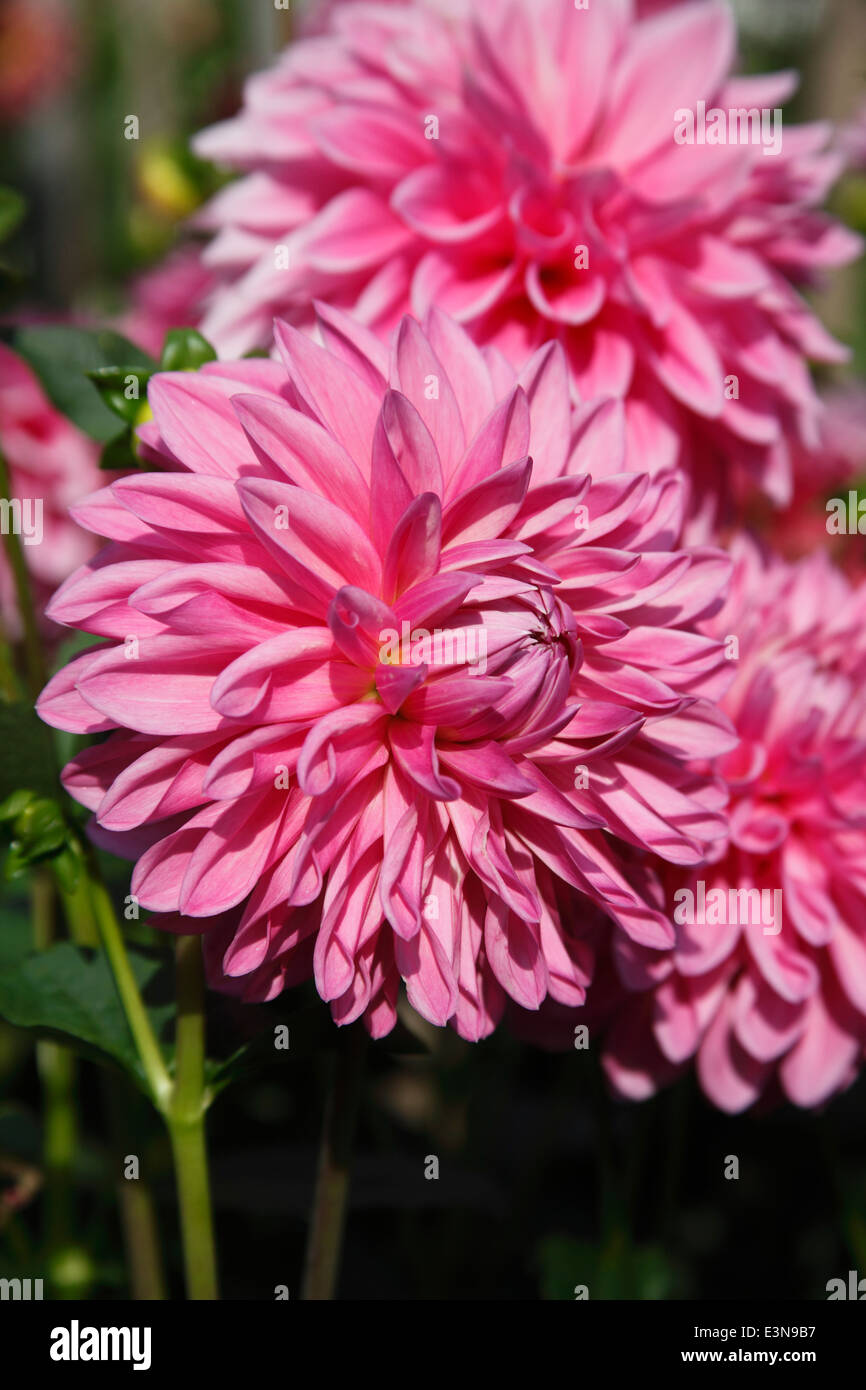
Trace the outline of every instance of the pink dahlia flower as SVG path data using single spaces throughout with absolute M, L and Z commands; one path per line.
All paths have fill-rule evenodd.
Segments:
M 3 500 L 19 505 L 22 549 L 34 586 L 36 602 L 40 612 L 55 588 L 94 552 L 97 543 L 69 519 L 68 506 L 88 494 L 100 481 L 97 447 L 52 406 L 28 365 L 0 343 L 0 448 L 9 469 L 12 497 Z M 20 630 L 14 581 L 0 544 L 0 616 L 5 627 L 15 636 Z
M 631 943 L 613 942 L 620 991 L 608 1039 L 607 1070 L 616 1088 L 629 1097 L 642 1098 L 696 1057 L 700 1083 L 710 1099 L 724 1111 L 741 1111 L 767 1092 L 804 1107 L 816 1106 L 852 1081 L 861 1063 L 866 1035 L 866 802 L 863 795 L 866 737 L 866 585 L 853 589 L 822 555 L 793 565 L 762 558 L 750 542 L 738 542 L 732 598 L 708 628 L 740 641 L 736 680 L 722 704 L 741 735 L 740 747 L 716 764 L 730 791 L 730 849 L 709 868 L 696 873 L 666 872 L 665 901 L 676 922 L 677 942 L 671 951 L 655 954 Z
M 554 343 L 539 349 L 518 376 L 496 352 L 484 356 L 453 321 L 434 311 L 425 330 L 407 316 L 387 352 L 373 336 L 333 310 L 320 308 L 324 347 L 285 323 L 275 327 L 280 361 L 256 359 L 155 376 L 148 389 L 154 420 L 139 431 L 150 457 L 167 471 L 130 476 L 97 493 L 74 513 L 112 543 L 58 591 L 51 616 L 109 640 L 73 662 L 48 685 L 38 705 L 46 722 L 83 733 L 114 732 L 67 767 L 64 784 L 95 813 L 96 839 L 137 859 L 131 892 L 175 931 L 203 930 L 213 979 L 256 1000 L 310 974 L 341 1024 L 362 1015 L 375 1035 L 392 1027 L 400 977 L 417 1011 L 474 1039 L 493 1029 L 508 996 L 533 1009 L 548 995 L 574 1006 L 582 1001 L 592 963 L 581 940 L 580 909 L 562 915 L 562 897 L 599 903 L 630 940 L 661 949 L 674 939 L 667 917 L 648 902 L 641 878 L 622 874 L 620 853 L 651 852 L 682 866 L 700 862 L 726 829 L 718 780 L 692 772 L 692 762 L 733 746 L 732 729 L 714 705 L 730 674 L 719 643 L 696 632 L 695 621 L 716 608 L 729 563 L 715 550 L 676 550 L 684 496 L 679 478 L 627 473 L 620 404 L 594 402 L 571 414 L 564 351 Z
M 611 395 L 626 399 L 628 430 L 648 472 L 682 464 L 697 482 L 692 511 L 711 515 L 719 496 L 759 486 L 779 503 L 789 497 L 791 446 L 815 448 L 820 410 L 806 362 L 845 359 L 793 287 L 858 253 L 860 240 L 817 210 L 843 160 L 826 149 L 831 131 L 824 125 L 781 127 L 781 105 L 796 85 L 794 74 L 734 78 L 735 25 L 726 4 L 700 0 L 643 18 L 628 0 L 597 0 L 585 11 L 569 0 L 496 0 L 451 6 L 418 3 L 335 5 L 326 35 L 292 44 L 273 69 L 250 80 L 242 113 L 197 137 L 197 153 L 245 172 L 201 213 L 201 225 L 215 233 L 205 258 L 220 280 L 203 320 L 203 331 L 226 355 L 269 344 L 274 313 L 300 325 L 309 322 L 313 296 L 353 310 L 376 331 L 386 332 L 406 310 L 420 317 L 435 303 L 468 327 L 477 341 L 496 344 L 517 365 L 545 339 L 559 340 L 582 398 Z M 739 124 L 765 108 L 766 127 Z

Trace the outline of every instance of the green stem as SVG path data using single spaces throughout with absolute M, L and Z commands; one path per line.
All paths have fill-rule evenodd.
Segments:
M 360 1023 L 344 1029 L 338 1037 L 331 1084 L 327 1098 L 301 1294 L 302 1301 L 332 1301 L 336 1288 L 346 1221 L 353 1141 L 362 1086 L 367 1036 Z
M 198 1301 L 218 1299 L 217 1271 L 205 1128 L 205 1116 L 209 1098 L 205 1084 L 204 985 L 200 936 L 178 937 L 176 952 L 177 1012 L 176 1035 L 176 1072 L 170 1105 L 166 1115 L 174 1155 L 188 1298 Z
M 216 1257 L 211 1206 L 204 1116 L 211 1098 L 205 1083 L 204 984 L 199 936 L 178 938 L 176 965 L 177 1016 L 176 1025 L 176 1063 L 174 1080 L 170 1075 L 131 967 L 122 932 L 111 899 L 89 846 L 80 846 L 82 876 L 89 885 L 92 911 L 154 1104 L 163 1116 L 170 1134 L 176 1176 L 188 1297 L 195 1300 L 217 1299 Z M 81 910 L 81 896 L 67 886 L 64 897 L 73 920 Z
M 69 1050 L 51 1042 L 42 1041 L 37 1044 L 37 1066 L 43 1098 L 43 1154 L 45 1174 L 45 1238 L 50 1260 L 56 1257 L 68 1247 L 72 1233 L 72 1168 L 77 1146 L 77 1120 L 73 1099 L 76 1077 L 74 1057 Z M 62 1296 L 80 1296 L 72 1291 L 64 1291 Z
M 4 537 L 5 547 L 15 585 L 18 608 L 21 617 L 28 686 L 33 699 L 37 698 L 47 681 L 47 673 L 43 658 L 41 639 L 20 537 L 10 530 Z M 4 456 L 0 451 L 0 496 L 11 500 L 9 470 Z
M 85 852 L 94 916 L 122 1004 L 155 1105 L 163 1114 L 167 1113 L 173 1091 L 172 1082 L 130 964 L 122 934 L 109 894 L 89 854 Z

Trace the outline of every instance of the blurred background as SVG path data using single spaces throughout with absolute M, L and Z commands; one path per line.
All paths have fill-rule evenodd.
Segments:
M 730 1120 L 708 1106 L 689 1079 L 641 1107 L 611 1102 L 591 1054 L 546 1055 L 501 1032 L 478 1046 L 410 1019 L 408 1029 L 372 1049 L 361 1116 L 341 1297 L 383 1299 L 568 1299 L 584 1283 L 594 1298 L 824 1298 L 826 1281 L 856 1267 L 866 1276 L 866 1078 L 816 1116 L 787 1107 Z M 23 319 L 124 323 L 144 274 L 183 240 L 186 221 L 223 180 L 219 172 L 190 156 L 186 141 L 194 131 L 237 110 L 245 75 L 264 66 L 304 23 L 307 6 L 258 0 L 0 0 L 0 183 L 24 195 L 24 216 L 0 250 L 0 337 Z M 94 1061 L 81 1063 L 65 1196 L 55 1211 L 44 1210 L 45 1140 L 40 1121 L 40 1079 L 32 1036 L 0 1023 L 0 1276 L 52 1273 L 54 1293 L 122 1299 L 159 1286 L 180 1297 L 180 1262 L 168 1144 L 156 1115 Z M 311 991 L 298 990 L 279 1005 L 246 1007 L 212 997 L 210 1031 L 217 1053 L 287 1017 L 293 1045 L 216 1103 L 210 1120 L 213 1176 L 224 1298 L 270 1299 L 277 1284 L 297 1291 L 333 1028 Z M 804 77 L 790 119 L 821 117 L 839 121 L 850 163 L 833 205 L 849 224 L 866 233 L 866 0 L 737 0 L 745 69 L 797 67 Z M 866 369 L 866 274 L 863 262 L 836 275 L 819 300 L 828 328 L 852 346 L 852 366 L 822 384 L 855 384 Z M 0 887 L 0 963 L 18 954 L 29 933 L 26 901 L 14 880 Z M 146 1183 L 123 1181 L 122 1159 L 140 1154 Z M 146 1243 L 154 1214 L 167 1256 L 161 1265 Z M 125 866 L 107 864 L 118 894 L 127 891 Z M 727 1156 L 740 1158 L 739 1181 L 724 1178 Z M 139 139 L 123 138 L 128 115 L 139 117 Z M 166 944 L 140 926 L 137 937 L 160 951 Z M 439 1177 L 425 1177 L 431 1155 L 439 1159 Z

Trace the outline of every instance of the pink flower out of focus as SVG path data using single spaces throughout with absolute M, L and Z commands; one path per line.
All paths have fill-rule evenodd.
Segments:
M 781 148 L 770 154 L 761 143 L 676 143 L 677 113 L 686 110 L 766 110 L 771 121 L 797 83 L 794 74 L 732 77 L 736 33 L 729 8 L 713 0 L 668 6 L 648 17 L 628 0 L 598 0 L 581 10 L 570 0 L 419 0 L 401 5 L 342 4 L 329 9 L 327 33 L 292 44 L 273 68 L 249 80 L 242 113 L 197 137 L 196 152 L 245 173 L 199 215 L 199 225 L 215 233 L 204 258 L 220 281 L 203 319 L 202 330 L 228 356 L 270 343 L 273 314 L 308 325 L 314 296 L 352 310 L 383 335 L 407 310 L 420 317 L 435 303 L 518 364 L 545 339 L 558 339 L 582 398 L 624 397 L 632 449 L 650 473 L 681 464 L 694 482 L 695 535 L 706 534 L 718 511 L 758 487 L 780 505 L 791 496 L 791 448 L 816 450 L 820 409 L 806 360 L 841 361 L 847 354 L 826 334 L 795 288 L 858 253 L 859 239 L 817 210 L 842 164 L 825 125 L 781 126 Z
M 55 588 L 92 554 L 97 544 L 68 517 L 68 506 L 88 494 L 99 483 L 98 448 L 51 405 L 28 365 L 4 345 L 0 343 L 0 447 L 9 468 L 12 499 L 33 504 L 28 514 L 32 523 L 33 544 L 22 540 L 23 553 L 34 585 L 34 595 L 40 612 Z M 21 629 L 14 580 L 0 544 L 0 616 L 6 629 L 17 636 Z
M 718 551 L 676 549 L 685 501 L 680 477 L 628 472 L 621 402 L 600 400 L 571 410 L 563 347 L 544 345 L 517 375 L 497 352 L 482 353 L 453 321 L 435 310 L 425 329 L 404 318 L 389 348 L 334 309 L 319 307 L 324 346 L 285 323 L 275 326 L 280 359 L 211 363 L 196 373 L 157 374 L 148 388 L 154 419 L 139 430 L 145 451 L 164 471 L 121 478 L 74 510 L 79 522 L 110 538 L 109 546 L 61 587 L 49 610 L 56 620 L 108 639 L 53 678 L 38 703 L 43 719 L 59 728 L 111 735 L 67 766 L 63 782 L 94 814 L 93 837 L 136 861 L 131 892 L 171 930 L 204 932 L 211 980 L 256 1001 L 310 976 L 340 1024 L 361 1016 L 376 1036 L 392 1028 L 400 978 L 418 1012 L 475 1040 L 495 1027 L 507 997 L 532 1010 L 548 995 L 567 1006 L 582 1003 L 592 966 L 580 905 L 601 907 L 628 941 L 662 950 L 674 941 L 667 915 L 653 904 L 645 851 L 684 868 L 701 862 L 726 832 L 720 780 L 691 769 L 733 747 L 734 733 L 715 705 L 732 674 L 721 645 L 694 626 L 718 607 L 730 564 Z
M 674 950 L 660 954 L 615 942 L 613 952 L 621 985 L 607 1044 L 606 1069 L 616 1089 L 633 1098 L 644 1097 L 696 1056 L 701 1087 L 716 1105 L 727 1111 L 742 1111 L 767 1092 L 807 1108 L 820 1104 L 855 1079 L 866 1039 L 866 802 L 863 795 L 866 737 L 866 585 L 853 588 L 823 555 L 792 566 L 778 559 L 763 559 L 752 543 L 739 540 L 732 597 L 708 629 L 739 638 L 736 681 L 722 704 L 741 734 L 741 746 L 717 764 L 730 789 L 731 847 L 714 865 L 693 875 L 667 871 L 664 894 L 670 912 L 697 902 L 697 879 L 704 880 L 704 895 L 722 889 L 723 919 L 680 923 Z M 729 890 L 763 890 L 765 912 L 759 923 L 755 908 L 730 904 Z M 695 899 L 673 896 L 686 888 Z

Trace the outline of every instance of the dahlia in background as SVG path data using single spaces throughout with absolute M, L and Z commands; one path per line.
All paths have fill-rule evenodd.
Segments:
M 70 519 L 67 509 L 106 478 L 98 470 L 98 448 L 51 405 L 28 365 L 4 345 L 0 343 L 0 448 L 9 469 L 11 497 L 24 505 L 22 512 L 30 536 L 22 536 L 22 549 L 33 582 L 35 598 L 40 615 L 53 590 L 96 550 L 96 542 Z M 0 617 L 6 632 L 17 638 L 21 629 L 14 582 L 2 545 L 0 549 Z M 53 625 L 46 622 L 46 635 L 57 632 Z
M 63 729 L 112 735 L 69 764 L 63 781 L 93 813 L 96 842 L 137 860 L 131 892 L 172 931 L 203 931 L 212 982 L 254 999 L 268 998 L 311 974 L 340 1024 L 361 1016 L 376 1036 L 392 1028 L 400 978 L 422 1016 L 475 1040 L 495 1027 L 507 997 L 532 1010 L 547 996 L 572 1006 L 582 1003 L 592 967 L 580 906 L 600 905 L 628 941 L 661 950 L 674 940 L 643 855 L 686 867 L 702 862 L 726 830 L 720 781 L 693 767 L 730 749 L 736 739 L 715 703 L 732 675 L 720 645 L 695 627 L 718 607 L 730 565 L 718 551 L 676 549 L 684 497 L 678 477 L 629 473 L 620 403 L 600 400 L 571 411 L 563 347 L 542 346 L 518 376 L 497 352 L 483 355 L 453 321 L 434 311 L 425 330 L 407 316 L 387 349 L 343 315 L 320 307 L 323 346 L 285 323 L 275 327 L 279 359 L 208 364 L 197 373 L 157 374 L 148 388 L 154 419 L 139 431 L 146 454 L 165 471 L 122 478 L 75 509 L 76 518 L 112 543 L 62 587 L 49 608 L 53 619 L 109 639 L 55 676 L 38 703 L 44 720 Z
M 792 565 L 762 556 L 752 542 L 741 539 L 734 548 L 735 573 L 730 603 L 707 627 L 719 636 L 740 641 L 736 680 L 723 703 L 742 739 L 739 748 L 715 764 L 730 789 L 730 849 L 709 868 L 695 872 L 665 871 L 664 901 L 670 914 L 678 914 L 676 946 L 669 952 L 650 952 L 620 939 L 611 943 L 616 984 L 593 996 L 596 1009 L 610 1018 L 605 1069 L 618 1092 L 641 1099 L 697 1058 L 697 1074 L 707 1096 L 724 1111 L 740 1111 L 764 1096 L 783 1096 L 800 1107 L 814 1107 L 852 1082 L 861 1064 L 866 1033 L 866 801 L 863 794 L 866 738 L 866 583 L 853 588 L 823 555 Z M 757 922 L 757 897 L 747 905 L 740 891 L 761 890 L 761 919 Z
M 518 364 L 545 339 L 561 341 L 573 381 L 585 399 L 608 394 L 626 399 L 630 446 L 650 473 L 681 464 L 693 480 L 693 535 L 705 534 L 719 511 L 758 486 L 779 505 L 791 497 L 791 450 L 816 449 L 820 411 L 806 359 L 837 362 L 845 358 L 794 289 L 857 254 L 860 240 L 817 210 L 843 161 L 827 149 L 831 131 L 823 124 L 777 128 L 775 113 L 796 86 L 794 74 L 734 78 L 735 32 L 729 8 L 713 0 L 677 5 L 644 19 L 628 0 L 598 0 L 584 11 L 568 0 L 489 0 L 481 7 L 411 4 L 332 6 L 326 34 L 292 44 L 273 69 L 249 80 L 242 113 L 197 137 L 196 152 L 245 173 L 207 206 L 198 223 L 214 235 L 204 259 L 219 279 L 201 328 L 225 355 L 269 345 L 273 314 L 308 325 L 314 296 L 353 310 L 382 335 L 408 310 L 421 317 L 434 302 Z M 707 111 L 767 108 L 769 123 L 759 143 L 705 143 L 696 117 L 691 144 L 685 118 L 703 102 Z

